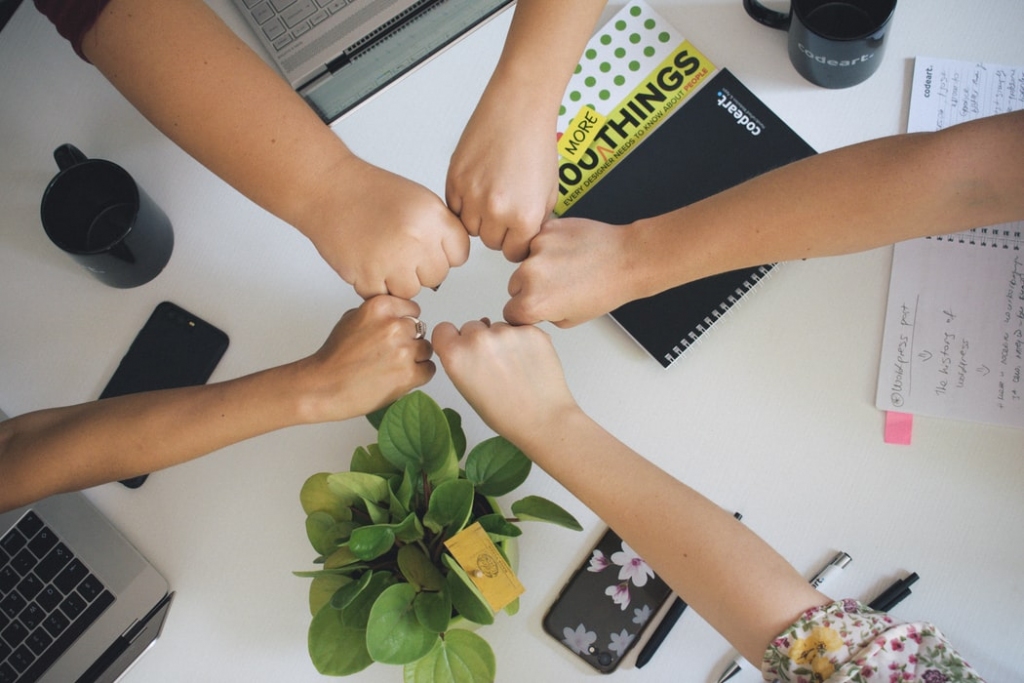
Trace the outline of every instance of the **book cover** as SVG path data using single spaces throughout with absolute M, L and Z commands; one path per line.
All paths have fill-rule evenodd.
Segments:
M 620 225 L 680 208 L 785 164 L 816 153 L 813 149 L 726 69 L 721 69 L 627 154 L 563 214 Z M 631 302 L 610 313 L 614 320 L 666 368 L 677 359 L 771 270 L 773 263 L 725 273 L 676 287 L 651 297 Z
M 619 11 L 590 38 L 566 90 L 556 127 L 559 155 L 559 197 L 554 211 L 560 215 L 582 196 L 647 134 L 656 128 L 672 110 L 698 89 L 715 70 L 715 66 L 671 25 L 642 1 L 634 0 Z

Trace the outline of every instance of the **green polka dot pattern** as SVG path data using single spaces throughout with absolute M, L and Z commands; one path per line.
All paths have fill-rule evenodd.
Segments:
M 559 115 L 557 131 L 562 133 L 583 105 L 588 105 L 605 115 L 630 93 L 639 80 L 661 63 L 683 39 L 682 35 L 642 3 L 631 3 L 617 13 L 614 20 L 604 25 L 590 40 L 568 86 Z

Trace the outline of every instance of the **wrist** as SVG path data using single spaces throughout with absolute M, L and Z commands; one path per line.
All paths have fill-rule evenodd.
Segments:
M 550 407 L 538 413 L 536 418 L 522 421 L 523 427 L 515 433 L 504 435 L 530 458 L 543 468 L 547 470 L 547 461 L 553 457 L 557 458 L 567 448 L 572 448 L 573 439 L 572 434 L 576 433 L 581 424 L 589 420 L 580 407 L 570 399 L 563 404 Z
M 647 219 L 641 219 L 623 227 L 624 237 L 620 252 L 623 257 L 622 273 L 630 301 L 652 296 L 674 285 L 669 283 L 672 278 L 667 272 L 674 260 L 665 241 L 666 231 L 658 217 Z
M 244 394 L 254 400 L 258 409 L 271 414 L 267 417 L 274 422 L 278 428 L 303 424 L 314 424 L 327 421 L 326 411 L 329 407 L 329 399 L 321 389 L 317 380 L 318 372 L 308 363 L 309 359 L 304 359 L 275 367 L 247 376 L 251 383 Z
M 346 233 L 347 227 L 344 218 L 360 202 L 362 193 L 358 188 L 359 181 L 366 177 L 369 164 L 355 155 L 338 140 L 340 148 L 316 175 L 313 183 L 306 182 L 296 186 L 297 192 L 291 201 L 288 215 L 281 217 L 318 246 L 323 239 L 336 240 L 339 233 Z
M 715 270 L 708 270 L 709 260 L 707 252 L 698 244 L 694 244 L 694 226 L 685 225 L 686 207 L 677 211 L 636 221 L 628 226 L 629 260 L 628 266 L 632 277 L 633 299 L 649 297 L 664 291 L 711 275 Z
M 529 63 L 525 60 L 516 61 L 502 59 L 491 76 L 481 101 L 487 100 L 499 108 L 507 110 L 510 106 L 524 113 L 528 122 L 550 118 L 553 127 L 557 120 L 558 112 L 567 82 L 551 78 L 544 63 Z

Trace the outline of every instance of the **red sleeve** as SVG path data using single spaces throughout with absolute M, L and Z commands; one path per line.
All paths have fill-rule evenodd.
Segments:
M 75 51 L 83 60 L 88 61 L 81 49 L 81 45 L 84 34 L 91 28 L 109 0 L 34 0 L 35 5 L 40 12 L 47 16 L 57 29 L 59 34 L 70 41 Z

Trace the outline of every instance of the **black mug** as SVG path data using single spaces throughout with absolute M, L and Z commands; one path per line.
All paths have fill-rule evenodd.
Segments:
M 861 83 L 876 71 L 883 57 L 885 40 L 897 0 L 792 0 L 789 14 L 768 9 L 755 0 L 743 0 L 744 7 L 749 15 L 757 21 L 770 27 L 788 31 L 788 49 L 791 63 L 803 77 L 814 84 L 828 88 L 845 88 Z
M 54 157 L 60 170 L 45 190 L 41 206 L 41 221 L 50 240 L 88 270 L 101 282 L 120 289 L 139 286 L 155 278 L 169 261 L 174 241 L 170 220 L 123 168 L 107 160 L 89 159 L 73 145 L 65 144 L 54 150 Z

